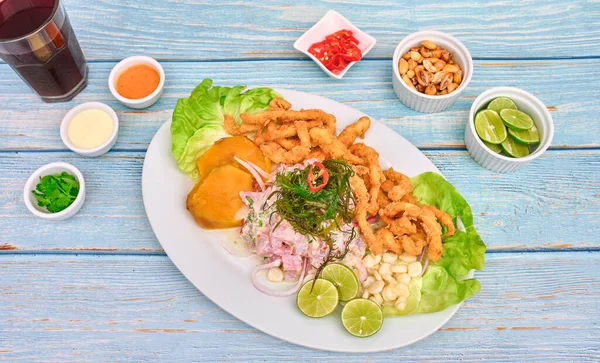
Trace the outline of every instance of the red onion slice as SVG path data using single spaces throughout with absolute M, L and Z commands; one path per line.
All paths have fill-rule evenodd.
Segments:
M 266 188 L 266 186 L 258 171 L 252 166 L 253 164 L 242 160 L 236 156 L 234 156 L 234 159 L 243 166 L 250 172 L 257 182 L 261 189 L 263 192 Z

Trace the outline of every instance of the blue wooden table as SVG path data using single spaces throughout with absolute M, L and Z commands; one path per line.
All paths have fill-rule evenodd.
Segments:
M 370 361 L 553 361 L 576 362 L 600 361 L 600 2 L 594 0 L 476 1 L 289 1 L 95 0 L 64 0 L 71 19 L 90 66 L 89 87 L 72 102 L 44 105 L 5 64 L 0 64 L 0 361 L 211 361 L 319 360 Z M 453 319 L 436 334 L 407 348 L 367 355 L 329 353 L 295 346 L 263 334 L 230 316 L 197 291 L 175 268 L 152 233 L 143 208 L 140 178 L 145 151 L 152 137 L 176 103 L 206 76 L 217 84 L 280 87 L 309 92 L 338 100 L 383 121 L 421 149 L 472 204 L 477 227 L 488 246 L 485 270 L 478 274 L 483 291 L 465 303 Z M 557 133 L 548 152 L 515 174 L 493 174 L 474 163 L 464 148 L 463 134 L 470 104 L 479 93 L 494 86 L 518 86 L 538 96 L 550 109 Z M 475 61 L 472 83 L 452 108 L 436 115 L 420 114 L 407 109 L 396 98 L 391 85 L 391 58 L 395 45 L 408 33 L 426 29 L 446 31 L 464 41 Z M 328 78 L 313 62 L 293 50 L 292 42 L 328 10 L 334 8 L 377 39 L 377 46 L 340 81 Z M 24 206 L 21 190 L 30 173 L 45 163 L 62 160 L 80 167 L 88 183 L 87 202 L 77 216 L 64 222 L 46 222 L 31 215 Z M 59 123 L 70 107 L 88 101 L 102 101 L 115 108 L 122 122 L 118 141 L 113 150 L 100 158 L 83 158 L 67 150 L 59 138 Z M 161 62 L 168 77 L 163 98 L 148 110 L 127 109 L 111 97 L 107 84 L 108 73 L 118 60 L 131 55 L 151 55 Z

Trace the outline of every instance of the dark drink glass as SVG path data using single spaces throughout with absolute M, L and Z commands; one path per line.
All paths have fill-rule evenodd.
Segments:
M 33 90 L 46 102 L 60 102 L 70 100 L 87 86 L 87 65 L 82 51 L 74 33 L 67 15 L 62 4 L 62 0 L 0 0 L 0 58 L 7 62 L 28 85 Z

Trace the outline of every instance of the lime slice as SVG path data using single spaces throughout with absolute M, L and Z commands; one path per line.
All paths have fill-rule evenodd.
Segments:
M 359 298 L 349 301 L 344 307 L 341 314 L 342 323 L 346 330 L 351 334 L 358 337 L 368 337 L 373 335 L 379 331 L 383 323 L 383 313 L 379 305 L 372 300 Z
M 483 141 L 493 144 L 500 144 L 507 138 L 507 132 L 503 122 L 498 113 L 492 110 L 483 110 L 478 112 L 475 118 L 475 128 L 478 135 Z
M 357 296 L 359 289 L 359 281 L 353 270 L 348 266 L 338 263 L 333 263 L 327 265 L 322 271 L 320 277 L 333 283 L 337 287 L 339 294 L 339 300 L 346 301 L 353 299 Z
M 538 144 L 540 141 L 540 136 L 538 130 L 535 125 L 531 129 L 522 131 L 518 131 L 510 129 L 508 131 L 511 136 L 518 142 L 524 144 Z
M 504 109 L 500 111 L 500 116 L 508 128 L 510 128 L 518 131 L 531 129 L 535 125 L 531 117 L 525 113 L 521 111 L 513 109 Z
M 509 136 L 504 142 L 502 142 L 501 146 L 504 152 L 510 156 L 517 158 L 524 157 L 529 155 L 529 146 L 519 143 L 517 143 L 513 137 Z
M 491 144 L 487 142 L 483 141 L 484 144 L 491 150 L 496 153 L 501 153 L 502 151 L 501 147 L 499 145 L 495 144 Z M 510 133 L 510 130 L 509 131 Z
M 501 110 L 506 109 L 516 109 L 518 108 L 514 101 L 509 98 L 505 97 L 497 97 L 491 101 L 487 107 L 487 109 L 492 110 L 493 110 L 499 113 Z
M 318 318 L 323 317 L 331 313 L 335 309 L 339 302 L 338 291 L 336 287 L 329 281 L 320 278 L 315 280 L 311 280 L 305 283 L 299 291 L 297 297 L 297 307 L 306 315 L 313 318 Z

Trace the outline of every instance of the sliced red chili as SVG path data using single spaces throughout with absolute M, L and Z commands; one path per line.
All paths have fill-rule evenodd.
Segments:
M 328 69 L 332 71 L 344 70 L 348 65 L 349 62 L 354 62 L 359 60 L 362 58 L 362 54 L 360 50 L 357 46 L 359 42 L 353 35 L 352 31 L 344 29 L 336 32 L 325 37 L 325 40 L 313 44 L 309 49 L 309 53 L 313 55 Z
M 309 171 L 307 177 L 307 183 L 310 191 L 314 193 L 324 188 L 327 184 L 329 180 L 329 172 L 321 162 L 317 161 L 310 165 Z M 319 171 L 315 173 L 314 167 L 319 167 Z M 321 180 L 319 183 L 319 178 Z

